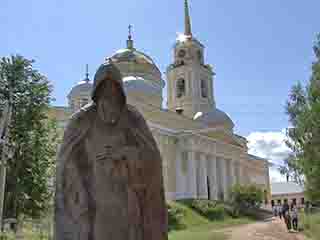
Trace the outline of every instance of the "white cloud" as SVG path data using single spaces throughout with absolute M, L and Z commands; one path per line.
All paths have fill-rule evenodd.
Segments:
M 250 134 L 247 138 L 248 142 L 249 153 L 267 159 L 271 162 L 277 165 L 282 164 L 284 159 L 287 158 L 291 150 L 287 147 L 285 143 L 286 137 L 285 130 L 277 132 L 254 132 Z M 278 171 L 276 166 L 270 168 L 270 178 L 271 182 L 280 181 L 286 180 Z
M 286 177 L 280 174 L 280 172 L 275 168 L 270 167 L 269 170 L 269 176 L 271 184 L 273 182 L 284 182 L 286 181 Z

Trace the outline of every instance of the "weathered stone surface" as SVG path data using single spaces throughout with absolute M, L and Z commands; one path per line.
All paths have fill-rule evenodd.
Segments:
M 74 115 L 70 121 L 65 132 L 57 163 L 57 175 L 55 221 L 56 225 L 55 234 L 56 240 L 162 240 L 167 239 L 167 216 L 164 193 L 160 152 L 144 119 L 137 110 L 127 104 L 122 85 L 121 75 L 116 67 L 111 63 L 105 63 L 98 70 L 95 77 L 93 96 L 94 103 Z

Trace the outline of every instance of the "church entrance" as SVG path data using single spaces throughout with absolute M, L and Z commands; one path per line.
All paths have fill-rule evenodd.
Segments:
M 210 185 L 211 187 L 210 180 L 209 176 L 207 176 L 207 191 L 208 195 L 207 199 L 210 200 L 211 200 L 211 190 Z

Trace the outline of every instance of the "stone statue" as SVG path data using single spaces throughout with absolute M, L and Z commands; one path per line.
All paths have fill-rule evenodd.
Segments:
M 155 141 L 142 115 L 133 107 L 126 103 L 126 96 L 123 88 L 122 77 L 118 69 L 110 62 L 106 62 L 98 69 L 94 79 L 94 84 L 92 94 L 93 103 L 83 108 L 72 116 L 65 132 L 57 163 L 57 174 L 55 208 L 55 240 L 167 240 L 167 213 L 164 194 L 161 157 Z

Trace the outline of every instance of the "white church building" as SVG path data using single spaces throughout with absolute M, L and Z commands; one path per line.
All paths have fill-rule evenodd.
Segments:
M 172 51 L 172 60 L 166 70 L 166 76 L 162 76 L 161 72 L 151 57 L 137 50 L 130 34 L 128 39 L 126 48 L 117 51 L 109 57 L 118 67 L 122 73 L 125 89 L 129 104 L 134 105 L 144 116 L 158 144 L 163 160 L 163 173 L 167 200 L 189 198 L 222 199 L 227 200 L 230 187 L 236 183 L 245 184 L 253 183 L 259 185 L 265 192 L 267 197 L 270 188 L 268 160 L 248 154 L 247 142 L 245 138 L 234 133 L 234 123 L 228 115 L 217 107 L 214 91 L 219 91 L 214 87 L 215 74 L 212 66 L 207 64 L 204 57 L 205 46 L 193 36 L 187 0 L 185 0 L 185 32 L 178 37 Z M 85 79 L 72 88 L 68 96 L 68 106 L 62 107 L 52 107 L 50 114 L 59 121 L 61 127 L 65 126 L 71 114 L 90 102 L 92 84 L 87 74 Z M 163 90 L 167 84 L 167 106 L 163 109 Z

